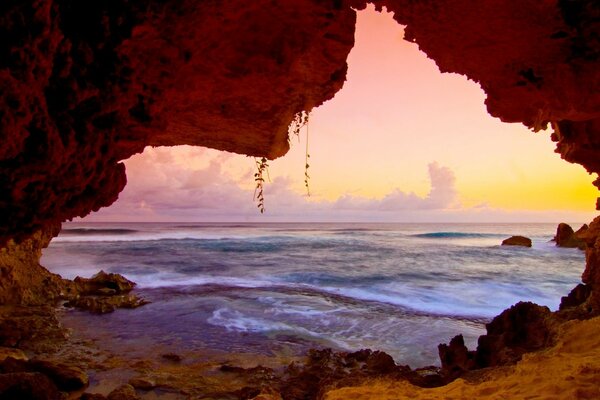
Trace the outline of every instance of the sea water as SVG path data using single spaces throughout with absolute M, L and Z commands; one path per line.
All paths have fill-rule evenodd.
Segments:
M 134 344 L 150 341 L 181 349 L 271 354 L 281 352 L 300 354 L 311 348 L 330 348 L 351 351 L 367 348 L 382 350 L 393 356 L 397 363 L 416 367 L 438 363 L 437 346 L 462 333 L 468 347 L 473 348 L 491 318 L 518 301 L 530 301 L 556 309 L 562 296 L 578 283 L 584 267 L 584 255 L 580 250 L 557 248 L 551 241 L 556 224 L 341 224 L 283 223 L 279 224 L 85 223 L 66 223 L 61 233 L 44 252 L 41 264 L 67 278 L 88 277 L 100 270 L 119 273 L 138 283 L 139 293 L 153 303 L 134 310 L 120 310 L 100 317 L 76 314 L 117 341 Z M 533 240 L 533 248 L 500 246 L 502 240 L 514 234 L 526 235 Z

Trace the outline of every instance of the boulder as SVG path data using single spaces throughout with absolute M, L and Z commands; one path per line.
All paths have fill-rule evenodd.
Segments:
M 502 245 L 505 246 L 515 246 L 532 247 L 532 243 L 531 239 L 528 238 L 523 236 L 517 236 L 512 236 L 502 241 Z
M 560 223 L 557 228 L 556 234 L 553 240 L 556 242 L 556 246 L 560 247 L 571 248 L 578 248 L 582 250 L 586 248 L 585 242 L 579 238 L 578 234 L 582 234 L 589 228 L 584 224 L 577 232 L 574 232 L 571 226 L 565 223 Z
M 112 273 L 107 273 L 102 270 L 91 278 L 76 277 L 74 281 L 80 294 L 85 295 L 108 295 L 128 293 L 137 285 L 120 274 Z

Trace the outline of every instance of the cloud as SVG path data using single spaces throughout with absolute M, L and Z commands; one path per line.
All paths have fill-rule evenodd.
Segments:
M 232 168 L 228 163 L 232 155 L 185 147 L 181 148 L 149 148 L 142 154 L 127 160 L 128 185 L 113 206 L 101 210 L 87 219 L 94 220 L 146 220 L 150 221 L 179 220 L 233 219 L 242 220 L 254 219 L 267 220 L 277 219 L 282 220 L 311 218 L 315 220 L 324 219 L 354 219 L 377 212 L 391 213 L 405 211 L 444 209 L 456 205 L 455 177 L 452 171 L 435 163 L 429 164 L 429 175 L 432 187 L 428 195 L 423 197 L 397 189 L 380 199 L 376 199 L 345 195 L 334 201 L 317 201 L 293 190 L 294 181 L 287 177 L 279 176 L 264 185 L 265 205 L 268 213 L 263 217 L 257 210 L 257 205 L 254 200 L 253 172 L 250 167 L 235 174 L 231 172 Z
M 347 210 L 399 211 L 404 210 L 433 210 L 444 209 L 458 206 L 457 193 L 455 186 L 455 177 L 453 172 L 449 168 L 440 166 L 435 162 L 428 164 L 429 176 L 431 184 L 431 189 L 429 193 L 426 197 L 420 197 L 414 193 L 406 193 L 399 189 L 395 189 L 381 199 L 371 199 L 347 195 L 342 196 L 335 202 L 334 207 L 338 209 Z
M 427 165 L 431 187 L 427 195 L 422 196 L 396 188 L 381 198 L 369 198 L 346 194 L 333 201 L 310 198 L 294 189 L 296 181 L 284 176 L 278 176 L 264 186 L 266 214 L 260 214 L 257 209 L 257 203 L 253 201 L 254 189 L 252 161 L 248 160 L 247 167 L 237 159 L 237 165 L 229 154 L 188 147 L 178 148 L 149 148 L 141 155 L 137 155 L 126 161 L 129 183 L 115 204 L 87 217 L 87 221 L 241 221 L 264 222 L 287 221 L 314 221 L 453 222 L 540 221 L 554 220 L 558 217 L 568 221 L 584 221 L 590 219 L 587 215 L 568 213 L 521 211 L 509 211 L 491 208 L 484 203 L 471 208 L 463 208 L 458 201 L 455 176 L 452 170 L 433 162 Z

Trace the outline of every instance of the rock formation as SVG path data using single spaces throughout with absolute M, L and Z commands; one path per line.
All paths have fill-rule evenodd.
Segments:
M 501 245 L 506 246 L 515 246 L 532 247 L 532 243 L 531 239 L 528 238 L 523 236 L 512 236 L 502 241 Z
M 577 232 L 574 232 L 571 226 L 565 223 L 560 223 L 557 228 L 556 234 L 553 239 L 558 247 L 574 248 L 585 249 L 585 243 L 577 235 L 582 234 L 588 229 L 588 226 L 584 224 Z

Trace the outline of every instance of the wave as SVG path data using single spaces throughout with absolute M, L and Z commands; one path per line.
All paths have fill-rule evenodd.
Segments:
M 140 232 L 137 230 L 132 229 L 116 228 L 67 228 L 61 230 L 60 234 L 63 235 L 118 235 L 125 235 Z
M 428 232 L 430 233 L 425 233 L 410 235 L 411 237 L 426 238 L 430 238 L 434 239 L 441 238 L 441 239 L 446 238 L 489 238 L 504 237 L 507 235 L 488 233 L 481 233 L 459 232 Z

